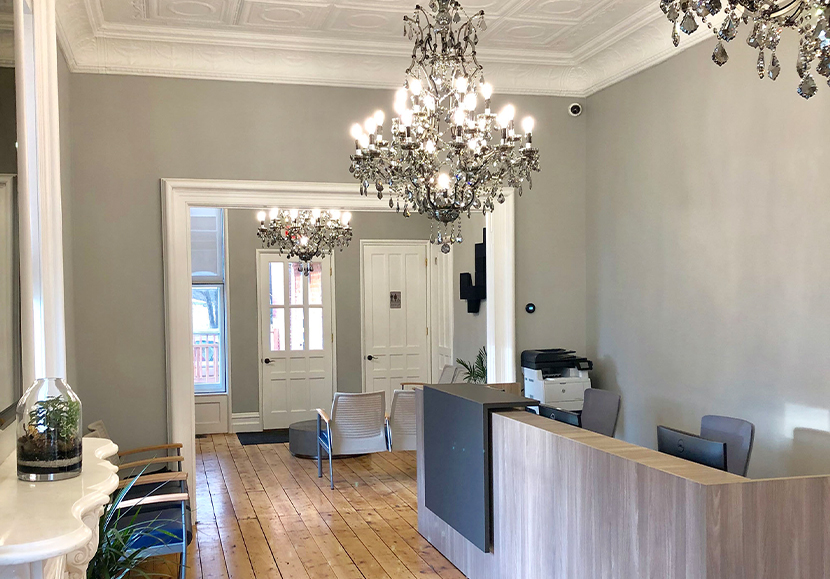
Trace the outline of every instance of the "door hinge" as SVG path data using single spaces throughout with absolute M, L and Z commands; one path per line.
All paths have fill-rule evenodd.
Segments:
M 429 329 L 427 326 L 426 331 L 426 335 L 429 336 Z
M 334 343 L 335 337 L 334 338 L 334 333 L 331 334 L 331 339 L 332 343 Z
M 428 258 L 425 258 L 425 267 L 428 267 Z

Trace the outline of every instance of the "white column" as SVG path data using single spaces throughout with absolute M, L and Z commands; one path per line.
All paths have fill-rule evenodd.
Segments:
M 57 50 L 54 0 L 15 0 L 15 40 L 18 140 L 18 187 L 20 210 L 21 287 L 24 387 L 40 377 L 66 377 L 66 351 L 60 170 L 60 150 L 58 106 Z
M 487 320 L 487 362 L 488 384 L 511 383 L 516 382 L 515 303 L 515 197 L 512 190 L 505 190 L 506 201 L 502 204 L 497 204 L 495 210 L 486 216 L 487 288 L 486 306 Z

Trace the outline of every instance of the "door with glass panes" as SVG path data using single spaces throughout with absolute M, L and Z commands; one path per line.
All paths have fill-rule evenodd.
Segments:
M 267 429 L 287 428 L 293 422 L 314 419 L 317 408 L 330 409 L 333 396 L 333 348 L 331 266 L 328 260 L 312 262 L 309 275 L 305 275 L 300 264 L 273 253 L 263 251 L 258 254 L 258 290 L 260 315 L 261 389 L 261 408 L 263 427 Z

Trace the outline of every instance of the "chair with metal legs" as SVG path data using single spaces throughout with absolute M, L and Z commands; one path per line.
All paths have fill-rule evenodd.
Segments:
M 330 416 L 322 409 L 317 409 L 317 452 L 318 478 L 322 478 L 322 451 L 326 450 L 328 457 L 331 488 L 334 488 L 332 457 L 336 455 L 355 455 L 387 451 L 385 393 L 381 391 L 361 394 L 335 393 Z

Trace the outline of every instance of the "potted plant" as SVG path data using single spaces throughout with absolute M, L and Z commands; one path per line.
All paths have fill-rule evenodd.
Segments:
M 464 380 L 468 383 L 487 384 L 487 358 L 486 347 L 481 347 L 475 360 L 470 363 L 459 358 L 455 361 L 465 369 Z
M 17 407 L 18 430 L 17 445 L 17 464 L 18 478 L 27 481 L 51 481 L 71 478 L 80 474 L 82 465 L 81 402 L 69 385 L 59 378 L 38 379 L 24 394 Z
M 97 550 L 87 568 L 87 579 L 121 579 L 130 575 L 148 579 L 152 577 L 169 577 L 169 575 L 157 573 L 148 573 L 139 567 L 148 556 L 148 550 L 163 542 L 164 537 L 176 538 L 163 528 L 163 521 L 155 520 L 138 520 L 141 507 L 121 509 L 122 502 L 144 472 L 143 470 L 130 483 L 113 496 L 111 501 L 105 508 L 103 516 L 99 520 L 99 542 Z M 156 488 L 144 496 L 151 496 Z M 143 547 L 135 546 L 144 543 Z

